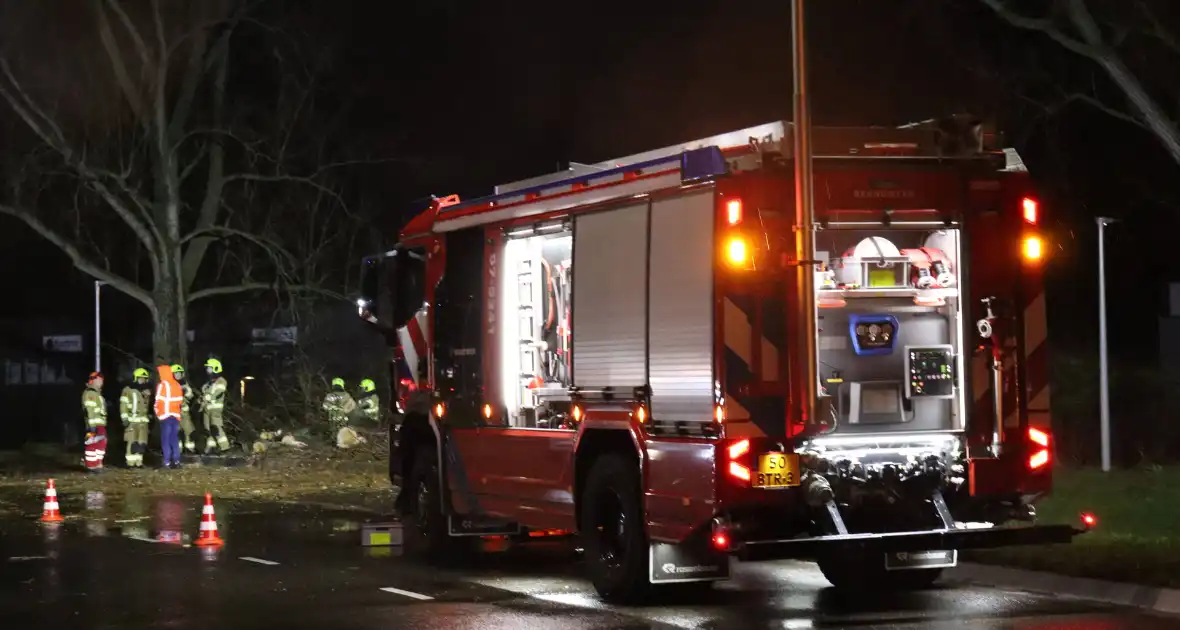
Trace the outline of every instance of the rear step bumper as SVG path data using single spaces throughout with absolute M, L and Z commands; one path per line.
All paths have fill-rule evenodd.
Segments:
M 877 534 L 852 534 L 764 541 L 748 541 L 741 543 L 731 553 L 743 561 L 759 561 L 783 559 L 803 559 L 814 558 L 820 553 L 869 551 L 886 553 L 907 551 L 983 549 L 1013 546 L 1071 543 L 1073 537 L 1086 531 L 1067 525 L 1043 525 L 1020 527 L 1001 527 L 982 529 L 935 530 Z

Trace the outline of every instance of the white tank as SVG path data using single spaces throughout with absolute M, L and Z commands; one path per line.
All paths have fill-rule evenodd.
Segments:
M 837 282 L 848 285 L 866 286 L 864 263 L 879 261 L 883 258 L 895 258 L 901 256 L 899 249 L 886 238 L 878 236 L 863 238 L 856 246 L 845 251 L 835 269 Z

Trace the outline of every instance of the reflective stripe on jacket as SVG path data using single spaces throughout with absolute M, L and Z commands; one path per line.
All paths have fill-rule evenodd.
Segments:
M 148 391 L 130 386 L 126 386 L 120 396 L 120 414 L 122 419 L 130 423 L 149 422 L 148 414 L 149 408 L 147 392 Z
M 226 391 L 228 386 L 226 379 L 218 375 L 215 379 L 207 383 L 202 388 L 202 408 L 207 411 L 213 410 L 214 411 L 223 409 Z
M 183 390 L 172 374 L 170 366 L 162 365 L 157 367 L 159 382 L 156 388 L 155 411 L 157 418 L 163 418 L 169 416 L 180 418 L 183 399 Z
M 84 412 L 88 426 L 105 426 L 107 418 L 107 411 L 105 402 L 100 391 L 94 388 L 88 387 L 84 390 L 82 399 Z

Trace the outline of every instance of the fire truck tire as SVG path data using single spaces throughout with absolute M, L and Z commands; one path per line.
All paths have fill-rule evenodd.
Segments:
M 440 501 L 439 474 L 436 454 L 423 448 L 415 454 L 410 486 L 412 494 L 408 497 L 411 508 L 403 520 L 404 548 L 407 556 L 432 562 L 452 562 L 462 558 L 465 544 L 469 539 L 452 537 L 448 533 L 446 518 Z
M 876 590 L 903 591 L 923 590 L 931 587 L 941 575 L 943 569 L 915 569 L 899 571 L 885 571 L 883 558 L 878 554 L 845 554 L 818 557 L 816 561 L 821 572 L 837 591 L 858 592 L 868 589 Z
M 615 454 L 607 454 L 592 466 L 586 481 L 581 499 L 580 529 L 588 572 L 598 594 L 608 603 L 633 603 L 644 598 L 652 590 L 648 577 L 649 545 L 645 533 L 639 481 L 634 460 Z

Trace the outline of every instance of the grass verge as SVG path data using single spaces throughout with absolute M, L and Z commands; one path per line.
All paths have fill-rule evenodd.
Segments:
M 1053 494 L 1037 504 L 1038 520 L 1045 523 L 1077 523 L 1080 512 L 1091 511 L 1098 517 L 1098 526 L 1093 530 L 1075 538 L 1073 544 L 1022 548 L 1018 547 L 973 553 L 965 560 L 1047 571 L 1076 576 L 1135 583 L 1163 587 L 1180 588 L 1180 465 L 1134 470 L 1118 470 L 1104 473 L 1096 469 L 1055 469 Z
M 177 470 L 157 470 L 150 468 L 132 470 L 111 466 L 99 475 L 90 475 L 81 470 L 77 456 L 44 448 L 0 454 L 0 511 L 17 497 L 42 494 L 47 478 L 53 477 L 61 495 L 83 491 L 100 491 L 112 497 L 131 494 L 158 496 L 199 496 L 211 491 L 218 499 L 250 499 L 272 503 L 309 503 L 334 507 L 388 512 L 392 504 L 392 490 L 388 477 L 388 466 L 384 449 L 367 445 L 343 452 L 326 446 L 310 445 L 303 449 L 276 446 L 246 465 L 237 467 L 187 466 Z

